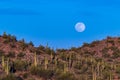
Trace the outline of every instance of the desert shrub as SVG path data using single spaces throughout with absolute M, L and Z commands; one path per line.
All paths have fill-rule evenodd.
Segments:
M 114 40 L 110 39 L 108 39 L 107 42 L 113 44 L 114 44 Z
M 47 54 L 51 54 L 52 50 L 48 47 L 46 49 L 45 47 L 45 51 Z
M 27 66 L 28 67 L 26 62 L 21 60 L 16 60 L 14 63 L 16 71 L 19 70 L 17 71 L 22 71 L 27 70 Z
M 25 53 L 21 52 L 17 55 L 17 57 L 21 57 L 20 58 L 25 56 Z
M 57 67 L 59 69 L 63 69 L 64 67 L 64 63 L 59 61 Z
M 104 52 L 103 57 L 108 58 L 106 57 L 110 57 L 111 56 L 107 53 L 105 53 Z
M 88 43 L 83 43 L 83 47 L 89 47 L 91 45 Z
M 113 58 L 117 58 L 120 57 L 120 50 L 117 48 L 113 49 L 114 53 L 113 54 Z
M 110 76 L 110 72 L 106 70 L 105 71 L 104 69 L 103 74 L 104 79 L 106 79 Z
M 61 54 L 60 52 L 60 58 L 65 61 L 66 61 L 67 54 L 66 54 L 62 52 Z
M 15 52 L 7 52 L 9 53 L 5 56 L 13 58 L 15 57 Z
M 50 79 L 53 75 L 55 73 L 51 70 L 46 70 L 42 68 L 38 67 L 32 66 L 30 70 L 31 74 L 34 75 L 42 77 L 46 79 Z
M 15 76 L 16 75 L 10 74 L 0 79 L 1 80 L 17 80 Z
M 5 52 L 2 50 L 0 50 L 0 56 L 3 56 Z
M 33 65 L 30 69 L 31 74 L 33 75 L 37 75 L 39 70 L 40 69 L 34 66 Z
M 120 53 L 118 52 L 113 54 L 113 58 L 117 58 L 120 57 Z
M 19 76 L 18 77 L 17 75 L 16 80 L 24 80 Z
M 120 67 L 117 67 L 116 69 L 116 73 L 120 74 Z
M 78 63 L 79 64 L 75 64 L 74 67 L 75 69 L 79 69 L 79 70 L 84 66 L 82 64 Z
M 11 42 L 10 44 L 11 48 L 16 48 L 16 46 L 14 42 Z
M 2 37 L 5 38 L 7 38 L 7 33 L 5 32 L 4 31 Z
M 55 78 L 57 79 L 55 80 L 76 80 L 76 79 L 73 74 L 66 72 L 68 73 L 57 73 Z
M 15 42 L 17 41 L 16 37 L 6 33 L 7 32 L 4 32 L 2 37 L 4 38 L 4 43 Z
M 56 49 L 56 53 L 57 52 L 61 53 L 67 51 L 67 49 Z
M 29 74 L 28 73 L 24 73 L 23 76 L 24 79 L 28 78 Z
M 109 49 L 108 48 L 104 48 L 102 51 L 103 54 L 101 55 L 106 58 L 110 57 L 109 53 L 108 55 L 108 51 Z
M 4 43 L 15 42 L 17 41 L 16 37 L 9 34 L 6 34 L 6 32 L 4 32 L 2 37 L 4 38 Z
M 14 41 L 12 42 L 16 42 L 17 41 L 16 36 L 12 35 L 14 36 L 10 36 L 11 42 Z
M 41 45 L 38 45 L 40 46 L 36 49 L 40 50 L 45 51 L 45 47 Z
M 72 47 L 71 50 L 73 51 L 77 51 L 77 48 L 76 47 Z
M 8 39 L 4 39 L 3 43 L 6 44 L 10 42 Z
M 41 53 L 41 51 L 37 49 L 36 51 L 35 51 L 37 55 L 40 55 Z
M 83 64 L 77 64 L 73 67 L 76 69 L 79 69 L 75 71 L 77 72 L 74 72 L 78 74 L 82 74 L 86 72 L 87 72 L 88 68 L 88 65 L 86 64 L 81 65 Z
M 86 50 L 84 53 L 86 55 L 91 55 L 96 54 L 91 52 L 90 52 Z
M 23 39 L 21 40 L 19 40 L 20 46 L 21 49 L 24 50 L 26 50 L 24 49 L 28 47 L 28 44 L 24 42 L 26 41 Z
M 10 42 L 16 42 L 17 41 L 16 37 L 9 34 L 7 36 L 7 40 Z
M 96 44 L 99 44 L 100 41 L 96 40 L 97 41 L 93 41 L 90 46 L 91 47 L 95 47 Z
M 28 45 L 33 46 L 34 46 L 33 42 L 31 40 L 28 44 Z

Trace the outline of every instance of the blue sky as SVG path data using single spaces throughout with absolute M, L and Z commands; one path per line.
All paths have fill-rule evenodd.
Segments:
M 120 0 L 71 0 L 0 0 L 0 33 L 2 34 L 4 31 L 11 34 L 16 35 L 18 39 L 22 39 L 23 37 L 28 43 L 31 39 L 36 46 L 41 45 L 39 44 L 46 45 L 47 43 L 53 48 L 69 48 L 73 46 L 76 47 L 80 46 L 85 42 L 91 42 L 95 40 L 99 40 L 103 39 L 107 36 L 120 36 Z M 85 23 L 86 27 L 85 31 L 81 33 L 76 32 L 75 28 L 74 27 L 77 22 L 81 22 Z

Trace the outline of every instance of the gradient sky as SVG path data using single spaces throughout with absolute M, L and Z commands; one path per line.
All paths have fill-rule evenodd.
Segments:
M 28 42 L 31 40 L 37 46 L 40 44 L 45 45 L 48 43 L 50 47 L 57 48 L 69 48 L 73 46 L 76 47 L 80 46 L 85 42 L 91 42 L 91 41 L 104 39 L 107 36 L 120 36 L 120 0 L 71 0 L 0 0 L 0 33 L 2 34 L 4 31 L 11 34 L 16 35 L 18 39 L 22 39 L 23 38 Z M 85 23 L 86 27 L 85 31 L 81 33 L 76 32 L 75 27 L 74 27 L 77 22 L 81 22 Z

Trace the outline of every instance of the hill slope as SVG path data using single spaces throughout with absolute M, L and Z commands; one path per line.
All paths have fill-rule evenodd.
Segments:
M 78 48 L 64 49 L 58 49 L 55 51 L 51 49 L 51 48 L 47 46 L 45 47 L 41 45 L 38 47 L 34 47 L 33 43 L 32 42 L 28 43 L 25 42 L 24 39 L 20 40 L 17 40 L 15 36 L 7 35 L 9 34 L 4 33 L 0 38 L 0 79 L 3 80 L 119 80 L 120 78 L 120 38 L 118 37 L 113 37 L 115 38 L 110 37 L 106 37 L 108 38 L 100 41 L 95 41 L 89 44 L 85 42 L 83 46 Z

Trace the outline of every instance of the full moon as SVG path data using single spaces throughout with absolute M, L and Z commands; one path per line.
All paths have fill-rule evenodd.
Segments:
M 81 32 L 85 31 L 85 24 L 81 22 L 77 22 L 79 23 L 76 23 L 75 28 L 77 32 Z

